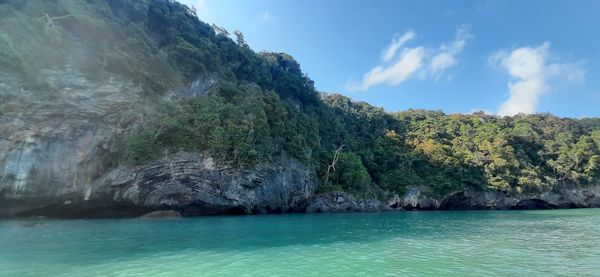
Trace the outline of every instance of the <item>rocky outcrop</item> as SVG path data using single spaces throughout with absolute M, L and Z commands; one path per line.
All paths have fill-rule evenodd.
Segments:
M 105 79 L 91 80 L 67 63 L 66 68 L 60 68 L 41 70 L 37 80 L 44 86 L 30 87 L 29 81 L 22 80 L 18 75 L 7 72 L 0 72 L 0 216 L 6 216 L 40 204 L 66 203 L 75 195 L 80 195 L 84 199 L 89 199 L 90 183 L 117 164 L 122 152 L 120 139 L 135 119 L 132 108 L 142 90 L 131 82 L 113 76 Z
M 140 218 L 145 219 L 168 219 L 181 218 L 182 216 L 179 212 L 172 210 L 162 210 L 158 211 L 154 211 L 140 216 Z
M 42 70 L 38 79 L 45 86 L 32 88 L 17 75 L 10 72 L 0 72 L 0 217 L 15 216 L 80 217 L 134 217 L 156 210 L 171 209 L 186 215 L 217 214 L 238 214 L 304 211 L 316 184 L 316 179 L 312 170 L 295 160 L 282 158 L 278 161 L 257 165 L 244 169 L 236 169 L 224 163 L 218 163 L 206 154 L 181 152 L 142 166 L 132 167 L 123 162 L 124 136 L 140 119 L 140 109 L 151 109 L 150 104 L 141 100 L 141 88 L 116 76 L 91 79 L 78 71 L 75 66 L 69 64 L 64 68 Z M 198 80 L 169 94 L 173 98 L 201 96 L 215 84 L 213 79 L 200 76 Z
M 53 195 L 44 198 L 34 197 L 8 199 L 11 204 L 7 216 L 27 216 L 42 215 L 50 217 L 126 217 L 137 216 L 156 210 L 173 210 L 185 216 L 220 214 L 240 214 L 304 212 L 309 198 L 312 194 L 317 182 L 312 171 L 297 161 L 290 159 L 284 159 L 279 163 L 260 164 L 248 169 L 237 169 L 224 164 L 217 163 L 209 156 L 196 153 L 181 152 L 163 158 L 148 165 L 133 167 L 122 165 L 118 166 L 95 179 L 85 192 Z
M 377 200 L 356 200 L 352 196 L 339 192 L 331 193 L 314 197 L 307 208 L 307 212 L 364 212 L 398 210 L 505 210 L 572 208 L 581 208 L 600 207 L 600 185 L 592 186 L 556 189 L 548 192 L 536 193 L 510 194 L 498 191 L 482 191 L 471 189 L 459 191 L 442 196 L 434 196 L 429 188 L 424 186 L 412 186 L 407 188 L 407 192 L 402 196 L 392 195 L 385 204 Z
M 423 187 L 412 187 L 407 194 L 397 205 L 404 207 L 406 209 L 414 208 L 415 209 L 467 210 L 522 209 L 541 209 L 564 208 L 577 208 L 600 207 L 600 185 L 592 186 L 564 188 L 555 189 L 551 191 L 536 193 L 526 193 L 514 194 L 498 191 L 483 191 L 471 189 L 456 192 L 440 197 L 436 197 L 428 196 L 428 189 Z
M 425 187 L 409 187 L 406 193 L 402 198 L 398 198 L 398 201 L 394 205 L 402 208 L 406 210 L 434 210 L 440 208 L 440 201 L 432 196 L 431 197 L 430 189 Z
M 375 199 L 357 200 L 350 195 L 342 192 L 334 192 L 326 194 L 318 195 L 311 199 L 305 212 L 314 213 L 333 213 L 356 212 L 366 212 L 389 211 L 394 210 L 394 209 L 384 204 L 380 201 Z
M 154 209 L 170 209 L 178 211 L 184 215 L 232 214 L 275 213 L 304 211 L 307 201 L 316 186 L 316 180 L 312 170 L 292 159 L 283 159 L 278 163 L 266 163 L 256 165 L 250 168 L 240 169 L 216 162 L 209 156 L 196 153 L 181 152 L 161 159 L 151 164 L 133 169 L 126 167 L 118 167 L 93 184 L 92 195 L 101 195 L 108 187 L 113 199 L 130 201 L 138 206 Z M 100 193 L 94 193 L 97 189 Z
M 530 193 L 512 194 L 496 191 L 485 191 L 467 190 L 454 193 L 447 196 L 441 202 L 440 209 L 451 210 L 478 209 L 538 209 L 561 208 L 579 208 L 600 207 L 600 184 L 594 186 L 563 188 L 555 189 L 551 191 L 538 193 Z

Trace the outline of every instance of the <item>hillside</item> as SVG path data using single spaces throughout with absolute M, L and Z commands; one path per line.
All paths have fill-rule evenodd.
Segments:
M 188 214 L 328 211 L 317 205 L 333 205 L 330 200 L 350 201 L 351 210 L 358 206 L 420 208 L 510 208 L 520 205 L 540 207 L 580 207 L 600 205 L 600 120 L 559 118 L 549 114 L 498 117 L 479 113 L 468 115 L 419 110 L 390 113 L 362 102 L 354 102 L 345 96 L 318 92 L 309 77 L 302 73 L 299 63 L 285 53 L 254 52 L 241 37 L 232 40 L 226 30 L 200 22 L 193 10 L 173 0 L 86 0 L 25 1 L 5 0 L 0 3 L 0 216 L 132 216 L 159 209 L 172 209 Z

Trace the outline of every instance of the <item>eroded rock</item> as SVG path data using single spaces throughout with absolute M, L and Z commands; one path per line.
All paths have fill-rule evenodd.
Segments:
M 331 213 L 358 212 L 368 212 L 389 211 L 393 209 L 384 204 L 380 201 L 375 199 L 357 200 L 352 196 L 343 192 L 333 192 L 319 195 L 318 195 L 311 199 L 305 212 L 314 213 Z
M 52 217 L 135 217 L 154 210 L 173 209 L 185 215 L 228 214 L 244 214 L 264 212 L 303 212 L 316 184 L 315 171 L 292 159 L 282 158 L 277 161 L 256 165 L 243 169 L 236 169 L 223 162 L 217 162 L 205 153 L 176 153 L 142 166 L 129 166 L 123 161 L 124 139 L 128 131 L 136 126 L 139 116 L 137 107 L 151 104 L 143 101 L 141 88 L 130 81 L 109 76 L 103 79 L 90 79 L 73 67 L 69 66 L 63 69 L 43 69 L 38 77 L 48 88 L 31 90 L 12 72 L 0 72 L 0 190 L 0 217 L 41 215 Z M 196 81 L 170 94 L 176 99 L 182 95 L 189 97 L 200 97 L 214 85 L 214 79 L 201 76 Z
M 179 212 L 172 210 L 162 210 L 158 211 L 154 211 L 140 216 L 140 218 L 145 219 L 168 219 L 181 218 L 182 216 Z

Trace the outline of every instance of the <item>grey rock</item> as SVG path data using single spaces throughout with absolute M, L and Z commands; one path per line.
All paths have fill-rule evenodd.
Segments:
M 411 186 L 413 187 L 408 187 L 408 189 L 404 196 L 397 201 L 396 205 L 406 210 L 437 210 L 440 206 L 440 201 L 434 197 L 430 196 L 430 189 L 426 187 L 420 186 Z
M 368 212 L 389 211 L 393 209 L 384 204 L 380 201 L 375 199 L 357 200 L 352 196 L 343 192 L 332 192 L 313 197 L 310 201 L 306 210 L 309 213 L 334 213 L 357 212 Z
M 311 195 L 316 185 L 316 179 L 313 171 L 294 159 L 283 159 L 278 163 L 256 164 L 252 168 L 238 169 L 215 161 L 209 156 L 197 153 L 180 152 L 180 153 L 163 158 L 149 165 L 139 167 L 132 170 L 125 167 L 119 167 L 108 173 L 106 179 L 100 180 L 93 185 L 103 191 L 110 187 L 114 199 L 128 200 L 140 206 L 152 209 L 174 209 L 185 215 L 224 214 L 246 214 L 266 212 L 291 212 L 304 210 L 306 201 Z
M 386 211 L 390 211 L 394 210 L 394 209 L 384 204 L 380 201 L 376 199 L 367 199 L 365 200 L 361 200 L 357 201 L 357 204 L 363 212 L 373 212 Z
M 140 88 L 131 82 L 114 76 L 101 80 L 90 80 L 73 68 L 42 70 L 38 76 L 47 86 L 43 89 L 29 90 L 25 82 L 12 73 L 0 72 L 0 115 L 0 217 L 40 207 L 52 203 L 68 203 L 75 198 L 89 199 L 91 182 L 110 169 L 116 166 L 123 153 L 121 139 L 135 120 L 135 111 L 131 108 L 139 99 Z
M 156 210 L 172 209 L 186 215 L 233 213 L 240 214 L 278 212 L 303 212 L 316 185 L 315 171 L 293 159 L 282 158 L 278 161 L 256 165 L 243 169 L 236 169 L 223 162 L 219 163 L 204 153 L 179 153 L 165 156 L 158 160 L 142 166 L 132 167 L 123 162 L 124 137 L 140 120 L 140 109 L 152 110 L 154 104 L 143 101 L 141 88 L 130 81 L 109 76 L 103 79 L 90 79 L 71 66 L 64 69 L 44 69 L 38 78 L 48 85 L 45 89 L 28 90 L 25 82 L 13 73 L 0 71 L 0 172 L 0 217 L 15 216 L 86 217 L 133 217 Z M 195 82 L 168 95 L 176 99 L 183 97 L 200 97 L 214 86 L 214 79 L 200 76 Z
M 591 185 L 593 186 L 563 188 L 555 189 L 551 191 L 535 193 L 524 193 L 514 194 L 498 191 L 467 189 L 440 196 L 434 196 L 429 188 L 425 186 L 411 186 L 407 188 L 407 192 L 401 197 L 395 194 L 386 202 L 386 206 L 396 209 L 411 210 L 490 210 L 498 209 L 500 210 L 515 209 L 540 209 L 600 207 L 600 185 Z
M 360 207 L 358 205 L 355 199 L 351 196 L 343 192 L 333 192 L 325 194 L 316 196 L 312 199 L 310 201 L 306 210 L 306 212 L 313 213 L 328 213 L 332 212 L 336 213 L 349 212 L 355 212 L 360 211 Z
M 162 210 L 158 211 L 154 211 L 140 216 L 140 218 L 145 219 L 168 219 L 181 218 L 182 216 L 179 212 L 172 210 Z
M 600 207 L 600 185 L 594 185 L 590 186 L 582 187 L 560 188 L 545 192 L 513 194 L 497 191 L 479 191 L 471 189 L 456 192 L 448 195 L 438 201 L 441 202 L 440 209 L 449 210 L 482 209 L 538 209 L 561 208 L 577 208 Z
M 179 88 L 173 89 L 167 93 L 164 97 L 165 100 L 172 101 L 178 101 L 187 97 L 197 97 L 207 95 L 213 88 L 217 84 L 216 77 L 214 77 L 203 75 L 199 75 L 196 79 L 189 84 Z

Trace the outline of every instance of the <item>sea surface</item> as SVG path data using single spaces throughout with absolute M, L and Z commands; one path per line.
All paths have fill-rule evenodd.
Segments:
M 339 214 L 303 214 L 248 216 L 227 216 L 156 220 L 131 219 L 111 220 L 12 220 L 0 221 L 0 276 L 276 276 L 600 276 L 600 209 L 576 209 L 570 210 L 518 211 L 399 212 Z

